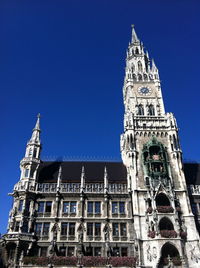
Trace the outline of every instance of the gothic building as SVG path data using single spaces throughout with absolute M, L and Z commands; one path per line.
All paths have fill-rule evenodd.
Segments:
M 172 113 L 166 113 L 163 101 L 159 73 L 154 61 L 150 59 L 132 26 L 132 38 L 127 50 L 126 69 L 123 90 L 123 97 L 125 110 L 124 119 L 124 132 L 121 136 L 120 143 L 122 162 L 47 162 L 41 160 L 40 119 L 39 115 L 30 140 L 27 144 L 24 158 L 20 161 L 21 176 L 10 195 L 13 197 L 13 206 L 10 212 L 7 232 L 1 239 L 1 254 L 5 267 L 48 267 L 56 267 L 58 259 L 63 260 L 62 267 L 69 266 L 121 266 L 154 268 L 159 267 L 187 267 L 196 268 L 200 267 L 200 255 L 198 227 L 198 221 L 200 190 L 200 178 L 199 165 L 186 164 L 184 173 L 176 119 Z M 87 262 L 87 256 L 92 256 L 99 261 L 95 265 Z M 73 265 L 69 260 L 78 260 Z

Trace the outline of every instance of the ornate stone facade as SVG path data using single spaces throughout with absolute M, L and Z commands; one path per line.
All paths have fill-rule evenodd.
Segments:
M 56 265 L 50 262 L 58 256 L 67 256 L 72 259 L 76 257 L 78 266 L 84 266 L 84 256 L 91 256 L 98 257 L 99 263 L 104 258 L 105 263 L 100 266 L 116 266 L 112 258 L 122 258 L 122 266 L 146 267 L 150 268 L 163 267 L 187 267 L 196 268 L 200 266 L 199 235 L 197 230 L 193 213 L 197 215 L 199 207 L 194 208 L 200 194 L 199 186 L 190 182 L 190 172 L 186 183 L 182 161 L 182 153 L 179 142 L 176 120 L 172 113 L 165 113 L 158 70 L 154 62 L 150 60 L 148 53 L 144 51 L 143 44 L 138 38 L 132 26 L 132 39 L 127 51 L 126 68 L 123 91 L 125 111 L 124 118 L 124 132 L 121 136 L 121 152 L 123 163 L 107 162 L 43 162 L 40 157 L 41 149 L 40 132 L 40 117 L 39 115 L 30 140 L 27 145 L 25 155 L 20 164 L 21 176 L 11 195 L 14 201 L 9 217 L 7 233 L 1 238 L 1 254 L 5 267 L 26 267 L 28 259 L 33 266 L 34 257 L 48 257 L 49 266 Z M 40 263 L 43 267 L 47 267 L 47 263 Z M 187 183 L 189 188 L 190 198 L 187 189 Z

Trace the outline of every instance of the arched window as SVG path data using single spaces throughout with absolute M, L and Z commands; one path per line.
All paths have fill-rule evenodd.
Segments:
M 141 61 L 138 61 L 138 71 L 141 72 L 142 72 L 142 65 Z
M 152 104 L 148 106 L 148 115 L 153 116 L 155 115 L 155 110 L 153 105 Z
M 147 74 L 144 74 L 144 80 L 147 81 L 148 79 L 148 78 Z
M 159 227 L 160 231 L 165 230 L 174 230 L 174 228 L 173 224 L 169 218 L 165 217 L 164 217 L 160 220 L 159 224 Z
M 134 73 L 133 75 L 133 80 L 136 81 L 137 79 L 136 75 Z
M 140 74 L 138 74 L 138 81 L 142 81 L 142 75 Z
M 168 242 L 164 244 L 161 250 L 161 255 L 158 268 L 159 267 L 167 267 L 167 266 L 169 262 L 169 256 L 171 260 L 175 265 L 175 267 L 178 266 L 180 267 L 181 265 L 181 261 L 179 253 L 176 247 L 170 243 Z
M 139 54 L 139 49 L 137 47 L 135 50 L 135 54 Z
M 144 109 L 142 104 L 138 105 L 138 115 L 144 115 Z
M 132 74 L 135 70 L 135 68 L 134 64 L 132 64 L 131 68 Z

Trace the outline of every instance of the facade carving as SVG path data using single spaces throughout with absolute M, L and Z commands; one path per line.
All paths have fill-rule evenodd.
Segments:
M 5 267 L 31 267 L 35 267 L 31 261 L 44 257 L 51 261 L 64 256 L 77 259 L 76 263 L 61 266 L 88 266 L 83 262 L 86 256 L 98 257 L 99 263 L 104 259 L 102 266 L 116 266 L 117 259 L 123 258 L 123 266 L 141 267 L 146 268 L 182 267 L 199 268 L 200 256 L 198 225 L 198 214 L 200 210 L 198 203 L 200 199 L 200 186 L 193 183 L 187 184 L 183 170 L 182 153 L 179 141 L 177 123 L 173 114 L 165 112 L 158 69 L 141 42 L 137 37 L 134 27 L 132 27 L 132 38 L 127 50 L 126 67 L 123 91 L 123 97 L 125 110 L 124 119 L 124 132 L 121 136 L 120 141 L 121 154 L 123 163 L 101 162 L 45 162 L 41 160 L 40 155 L 42 148 L 40 138 L 40 117 L 39 115 L 30 140 L 27 144 L 24 158 L 20 162 L 21 175 L 11 194 L 14 202 L 9 215 L 8 230 L 1 240 L 1 256 Z M 50 262 L 43 265 L 53 267 L 58 265 Z

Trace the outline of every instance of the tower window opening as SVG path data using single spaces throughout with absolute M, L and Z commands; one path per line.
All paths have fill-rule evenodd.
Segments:
M 30 148 L 29 151 L 28 156 L 31 157 L 33 152 L 32 148 Z
M 21 212 L 23 207 L 23 200 L 20 200 L 19 203 L 18 211 Z
M 142 64 L 139 60 L 138 65 L 138 71 L 141 72 L 143 71 Z
M 138 115 L 144 115 L 144 109 L 142 104 L 138 105 Z
M 135 54 L 139 54 L 139 49 L 137 47 L 135 50 Z
M 148 113 L 150 116 L 154 116 L 155 114 L 155 110 L 153 105 L 151 105 L 153 104 L 149 105 L 148 109 Z
M 37 149 L 35 148 L 33 152 L 33 157 L 36 158 L 37 154 Z
M 28 178 L 29 176 L 29 169 L 27 167 L 25 170 L 25 178 Z
M 144 75 L 144 80 L 147 81 L 148 79 L 148 77 L 145 73 Z
M 159 223 L 159 227 L 160 231 L 165 230 L 174 230 L 174 227 L 170 219 L 166 217 L 165 217 L 161 219 Z
M 170 206 L 170 202 L 168 198 L 164 193 L 161 193 L 157 195 L 156 198 L 156 206 Z
M 173 135 L 173 142 L 175 150 L 178 150 L 178 143 L 174 134 Z
M 132 76 L 134 81 L 138 80 L 137 79 L 136 75 L 134 73 Z
M 140 74 L 138 74 L 138 81 L 142 81 L 142 75 Z
M 181 266 L 181 261 L 179 253 L 176 247 L 170 243 L 168 242 L 165 244 L 164 244 L 161 250 L 161 257 L 159 263 L 159 267 L 167 267 L 167 266 L 169 263 L 169 256 L 175 266 Z

